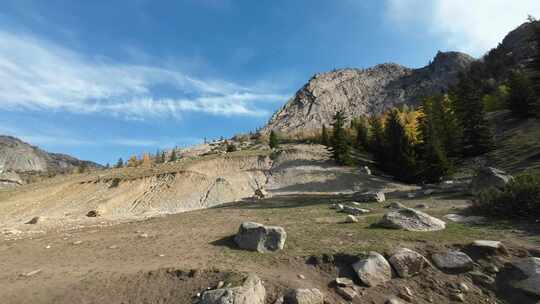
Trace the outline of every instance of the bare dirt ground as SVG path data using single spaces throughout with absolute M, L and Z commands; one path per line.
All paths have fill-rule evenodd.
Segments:
M 449 222 L 447 229 L 435 232 L 406 232 L 371 227 L 386 210 L 382 204 L 364 204 L 374 210 L 373 214 L 361 217 L 360 223 L 344 224 L 344 215 L 328 208 L 329 203 L 347 200 L 347 196 L 292 195 L 275 197 L 267 200 L 238 202 L 224 206 L 117 225 L 55 232 L 14 240 L 0 240 L 0 298 L 3 303 L 195 303 L 197 293 L 208 287 L 214 287 L 218 281 L 237 282 L 241 273 L 253 272 L 263 278 L 269 294 L 267 303 L 272 303 L 280 290 L 289 287 L 317 287 L 326 294 L 329 303 L 346 303 L 335 292 L 330 283 L 338 275 L 352 275 L 346 260 L 362 251 L 375 250 L 386 253 L 403 246 L 428 255 L 452 247 L 460 247 L 476 239 L 490 239 L 501 240 L 510 247 L 513 256 L 522 256 L 540 243 L 534 230 L 540 227 L 531 225 L 509 228 L 503 223 L 490 223 L 484 226 L 470 226 Z M 524 299 L 516 300 L 475 285 L 467 275 L 450 275 L 431 268 L 426 273 L 409 280 L 395 279 L 381 286 L 362 289 L 362 294 L 354 303 L 383 303 L 388 297 L 398 295 L 406 285 L 414 292 L 414 303 L 448 303 L 448 284 L 452 282 L 467 282 L 473 289 L 467 294 L 466 303 L 537 303 Z M 241 223 L 246 220 L 283 226 L 287 230 L 288 236 L 284 251 L 273 254 L 260 254 L 238 250 L 230 239 Z M 467 205 L 467 198 L 432 196 L 419 199 L 401 199 L 402 203 L 413 207 L 420 203 L 428 206 L 427 212 L 438 217 Z M 334 263 L 311 263 L 324 254 L 333 255 Z

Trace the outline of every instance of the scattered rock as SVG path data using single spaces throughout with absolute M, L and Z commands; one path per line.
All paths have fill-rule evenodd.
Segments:
M 150 236 L 146 233 L 143 233 L 139 235 L 139 237 L 143 238 L 147 238 Z
M 99 211 L 97 210 L 91 210 L 85 215 L 88 217 L 97 217 L 101 215 Z
M 527 257 L 511 264 L 519 270 L 524 277 L 523 279 L 513 280 L 511 283 L 512 286 L 521 290 L 528 293 L 540 296 L 540 258 L 532 257 Z
M 339 277 L 335 279 L 335 282 L 337 286 L 347 287 L 350 286 L 354 286 L 354 282 L 351 279 L 343 277 Z
M 468 293 L 470 290 L 469 286 L 465 283 L 464 282 L 460 282 L 458 285 L 458 289 L 462 292 L 464 293 Z
M 411 208 L 404 208 L 398 210 L 392 211 L 384 215 L 378 224 L 379 226 L 394 229 L 401 229 L 409 231 L 435 231 L 445 229 L 445 222 L 429 215 Z
M 344 206 L 344 208 L 340 211 L 351 215 L 359 215 L 366 214 L 372 211 L 365 209 L 354 207 Z
M 216 287 L 216 289 L 220 289 L 224 286 L 224 282 L 223 281 L 219 281 Z
M 415 198 L 416 196 L 416 194 L 414 193 L 408 193 L 407 196 L 409 198 Z
M 358 218 L 352 215 L 348 215 L 346 218 L 345 223 L 355 223 L 359 222 Z
M 378 285 L 390 280 L 392 275 L 391 267 L 387 260 L 380 254 L 376 252 L 369 252 L 367 256 L 361 257 L 359 261 L 353 264 L 352 266 L 357 275 L 361 281 L 363 283 L 370 287 Z
M 371 175 L 372 173 L 369 167 L 368 166 L 364 166 L 360 168 L 360 172 L 364 174 Z
M 27 273 L 21 274 L 26 277 L 30 277 L 40 273 L 41 272 L 43 271 L 40 269 L 38 269 Z
M 412 302 L 413 300 L 413 294 L 410 288 L 406 286 L 400 291 L 400 292 L 398 296 L 405 300 L 409 302 Z
M 263 199 L 268 197 L 268 192 L 263 188 L 257 188 L 254 193 L 254 197 L 257 199 Z
M 491 167 L 484 167 L 477 171 L 476 175 L 471 182 L 470 189 L 472 194 L 477 194 L 481 192 L 489 189 L 493 189 L 502 190 L 508 182 L 514 178 L 512 176 L 501 170 Z
M 385 304 L 403 304 L 403 302 L 397 298 L 390 298 L 386 300 Z
M 353 195 L 353 199 L 357 201 L 364 202 L 370 202 L 374 201 L 380 203 L 384 202 L 385 200 L 385 196 L 384 192 L 378 191 L 374 191 L 372 192 L 356 193 Z
M 508 255 L 508 251 L 506 247 L 499 241 L 481 240 L 475 240 L 470 246 L 473 250 L 478 251 L 482 254 L 491 255 Z
M 300 275 L 299 273 L 298 278 L 304 280 L 305 278 L 305 276 L 301 274 Z
M 225 304 L 229 303 L 240 304 L 264 304 L 266 297 L 266 291 L 260 279 L 256 275 L 250 274 L 243 282 L 242 286 L 231 288 L 224 288 L 206 291 L 202 295 L 200 304 Z
M 488 275 L 481 272 L 475 271 L 471 272 L 468 273 L 471 277 L 474 284 L 489 288 L 492 288 L 495 284 L 495 279 L 492 277 Z
M 428 205 L 424 204 L 419 204 L 415 206 L 415 208 L 420 209 L 428 209 L 429 207 Z
M 472 270 L 474 261 L 466 254 L 464 252 L 452 250 L 445 253 L 437 253 L 432 255 L 433 261 L 438 268 L 445 270 L 464 272 Z
M 315 288 L 310 289 L 291 289 L 286 292 L 284 298 L 284 303 L 291 304 L 324 304 L 324 296 L 322 292 Z
M 239 230 L 234 239 L 235 242 L 240 248 L 248 250 L 257 251 L 262 253 L 266 252 L 282 250 L 284 246 L 286 238 L 286 232 L 282 227 L 274 226 L 264 226 L 264 225 L 252 222 L 243 222 L 240 227 Z
M 393 209 L 398 209 L 407 208 L 406 206 L 398 202 L 391 202 L 390 204 L 386 206 L 386 208 Z
M 392 265 L 399 277 L 404 278 L 408 278 L 418 274 L 426 267 L 430 264 L 425 257 L 419 253 L 409 249 L 405 248 L 401 248 L 394 254 L 389 258 L 388 262 Z
M 481 216 L 465 216 L 457 214 L 448 214 L 443 217 L 443 218 L 450 221 L 460 223 L 476 224 L 480 224 L 485 223 L 486 219 L 485 217 Z
M 336 292 L 347 301 L 352 301 L 358 294 L 354 288 L 350 286 L 339 286 L 336 288 Z
M 79 240 L 77 241 L 75 241 L 71 244 L 75 245 L 79 245 L 83 243 L 83 241 Z
M 25 223 L 26 224 L 36 224 L 40 221 L 40 217 L 38 216 L 34 217 L 32 219 Z
M 427 196 L 431 195 L 436 192 L 435 191 L 434 189 L 433 189 L 428 189 L 424 191 L 423 194 Z
M 450 293 L 450 300 L 460 302 L 465 302 L 465 298 L 463 294 L 461 293 Z
M 112 245 L 107 248 L 111 249 L 116 249 L 119 247 L 116 245 Z

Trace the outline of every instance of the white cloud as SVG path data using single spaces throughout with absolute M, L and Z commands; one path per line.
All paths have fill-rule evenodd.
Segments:
M 401 25 L 414 24 L 423 28 L 433 34 L 443 37 L 449 47 L 478 56 L 482 55 L 490 49 L 497 46 L 508 32 L 512 30 L 525 21 L 528 15 L 540 17 L 540 1 L 536 0 L 387 0 L 387 14 L 392 20 L 397 22 Z
M 256 103 L 267 101 L 284 101 L 287 97 L 245 87 L 230 82 L 219 80 L 205 80 L 193 78 L 178 71 L 145 65 L 128 65 L 100 60 L 92 60 L 63 47 L 28 35 L 15 34 L 0 30 L 0 107 L 12 110 L 51 110 L 81 113 L 103 113 L 133 119 L 144 119 L 150 116 L 168 116 L 179 117 L 186 112 L 199 112 L 217 115 L 235 115 L 258 116 L 269 114 Z

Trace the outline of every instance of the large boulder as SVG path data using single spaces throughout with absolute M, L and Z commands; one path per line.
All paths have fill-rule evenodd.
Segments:
M 286 238 L 286 232 L 282 227 L 274 226 L 264 226 L 264 225 L 252 222 L 245 222 L 241 224 L 238 232 L 234 238 L 235 242 L 240 248 L 253 251 L 257 251 L 262 253 L 267 252 L 282 250 L 284 246 Z
M 446 228 L 445 222 L 429 215 L 411 208 L 402 208 L 385 214 L 378 224 L 381 227 L 396 229 L 401 229 L 409 231 L 435 231 L 442 230 Z
M 256 275 L 250 274 L 245 280 L 241 286 L 230 288 L 224 288 L 206 291 L 202 295 L 200 304 L 265 304 L 266 292 L 261 280 Z
M 385 202 L 385 193 L 380 191 L 369 191 L 371 192 L 367 192 L 357 193 L 353 194 L 353 199 L 360 202 L 376 202 L 380 203 Z
M 395 270 L 399 277 L 404 278 L 408 278 L 418 274 L 425 268 L 429 266 L 429 263 L 425 257 L 419 253 L 409 249 L 405 248 L 401 248 L 394 253 L 388 260 Z
M 309 289 L 290 289 L 285 293 L 284 298 L 284 303 L 287 304 L 324 304 L 324 294 L 319 290 L 315 288 Z
M 508 255 L 508 249 L 504 245 L 503 243 L 499 241 L 485 240 L 477 240 L 470 244 L 470 246 L 471 250 L 476 253 L 482 255 Z
M 505 172 L 501 170 L 491 167 L 485 167 L 478 170 L 475 176 L 471 181 L 470 190 L 472 194 L 477 194 L 483 191 L 490 189 L 496 189 L 500 190 L 505 187 L 506 184 L 514 178 Z
M 511 264 L 520 271 L 522 275 L 522 279 L 511 281 L 512 286 L 528 293 L 540 296 L 540 258 L 532 257 L 521 259 Z
M 436 266 L 441 269 L 449 271 L 462 272 L 468 271 L 473 269 L 473 261 L 466 253 L 456 250 L 452 250 L 445 253 L 437 253 L 432 255 L 432 259 Z
M 367 256 L 361 257 L 359 261 L 353 264 L 352 266 L 360 281 L 370 287 L 379 285 L 390 280 L 392 276 L 392 272 L 391 267 L 387 260 L 380 254 L 376 252 L 369 252 Z

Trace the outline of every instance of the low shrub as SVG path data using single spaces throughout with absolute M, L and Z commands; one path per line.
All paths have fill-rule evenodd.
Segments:
M 520 175 L 508 183 L 502 191 L 494 189 L 482 192 L 474 200 L 472 208 L 474 212 L 496 217 L 503 217 L 507 218 L 512 217 L 527 218 L 540 217 L 540 172 L 527 172 Z

